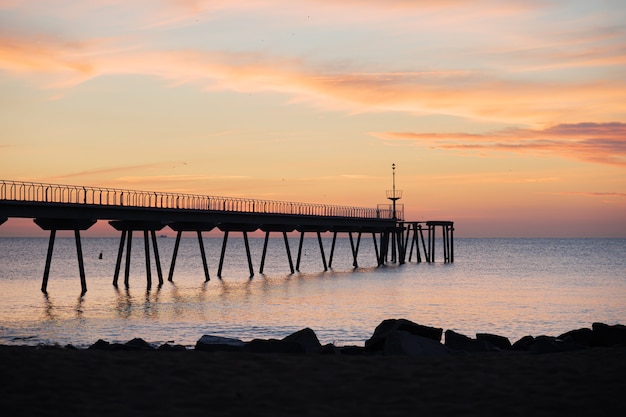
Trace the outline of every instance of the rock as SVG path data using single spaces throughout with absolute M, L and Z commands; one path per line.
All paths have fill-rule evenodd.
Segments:
M 185 351 L 188 349 L 184 346 L 179 344 L 172 345 L 168 343 L 166 343 L 158 347 L 159 352 L 160 351 Z
M 99 340 L 88 348 L 89 349 L 98 350 L 115 351 L 126 350 L 130 350 L 133 348 L 126 346 L 128 345 L 117 343 L 110 343 L 101 339 L 99 339 Z
M 592 330 L 588 328 L 580 328 L 582 329 L 572 330 L 561 335 L 556 338 L 560 340 L 567 343 L 575 343 L 584 346 L 588 347 L 593 345 L 594 341 L 594 334 Z
M 619 324 L 613 325 L 609 325 L 602 323 L 592 323 L 593 335 L 593 346 L 600 346 L 608 347 L 613 346 L 626 346 L 626 326 Z
M 393 331 L 385 338 L 384 355 L 394 355 L 413 356 L 428 357 L 449 355 L 450 351 L 447 347 L 438 342 L 428 338 L 412 334 L 405 331 Z
M 502 350 L 510 350 L 512 346 L 508 338 L 502 336 L 486 333 L 477 333 L 476 338 L 477 340 L 486 342 L 495 347 Z
M 338 348 L 340 354 L 350 356 L 361 356 L 365 355 L 369 353 L 366 349 L 365 347 L 357 346 L 349 345 L 351 346 L 343 346 Z
M 273 339 L 255 339 L 244 344 L 242 351 L 256 353 L 306 353 L 303 347 L 297 343 L 288 341 Z
M 469 352 L 486 352 L 496 350 L 487 343 L 483 341 L 472 339 L 469 337 L 451 330 L 446 330 L 445 335 L 445 346 L 452 350 L 455 350 Z
M 98 341 L 91 345 L 88 349 L 95 350 L 110 350 L 110 343 L 107 341 L 100 339 Z
M 565 350 L 563 344 L 563 342 L 554 337 L 546 336 L 539 336 L 534 339 L 534 343 L 530 347 L 529 351 L 533 354 L 541 354 L 561 352 Z
M 208 335 L 203 335 L 196 343 L 195 348 L 196 350 L 213 352 L 218 351 L 237 351 L 242 350 L 244 346 L 244 342 L 238 339 L 218 336 Z
M 388 335 L 395 331 L 405 331 L 414 335 L 428 338 L 436 342 L 440 342 L 443 331 L 443 329 L 420 325 L 411 321 L 404 319 L 387 319 L 380 323 L 376 328 L 372 337 L 365 342 L 365 348 L 370 351 L 380 351 L 384 350 L 385 340 Z
M 528 351 L 536 339 L 532 336 L 528 335 L 523 337 L 512 345 L 512 350 L 519 351 Z
M 129 350 L 154 350 L 155 348 L 144 340 L 140 338 L 135 338 L 125 343 L 125 345 L 128 349 Z
M 324 345 L 318 350 L 318 351 L 320 355 L 336 355 L 341 354 L 341 350 L 331 343 L 328 344 Z
M 283 338 L 282 341 L 296 343 L 307 353 L 319 351 L 322 347 L 322 346 L 313 330 L 309 328 L 305 328 Z

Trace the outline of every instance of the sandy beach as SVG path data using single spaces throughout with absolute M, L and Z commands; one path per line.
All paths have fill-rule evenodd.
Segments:
M 518 415 L 548 416 L 563 415 L 605 415 L 622 407 L 626 383 L 626 351 L 623 347 L 593 348 L 577 351 L 537 355 L 515 352 L 461 355 L 433 358 L 299 354 L 259 354 L 240 352 L 205 352 L 190 350 L 179 352 L 149 351 L 107 351 L 7 346 L 0 346 L 0 368 L 2 391 L 0 406 L 3 415 L 87 415 L 91 416 L 130 415 L 251 415 L 262 416 L 299 415 L 446 415 L 453 416 Z

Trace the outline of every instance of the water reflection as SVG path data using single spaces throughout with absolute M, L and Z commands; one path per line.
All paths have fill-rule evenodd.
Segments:
M 115 287 L 115 291 L 117 295 L 116 303 L 116 307 L 115 309 L 119 316 L 126 319 L 130 318 L 132 311 L 132 307 L 133 303 L 132 296 L 128 288 L 124 289 L 122 294 L 118 287 Z
M 74 310 L 76 313 L 76 318 L 81 319 L 83 318 L 84 308 L 83 310 L 84 304 L 84 294 L 81 294 L 78 298 Z
M 159 313 L 160 297 L 161 291 L 159 287 L 156 290 L 146 289 L 143 299 L 139 300 L 131 294 L 130 289 L 119 290 L 119 288 L 115 288 L 116 296 L 117 294 L 115 310 L 120 318 L 128 319 L 132 317 L 135 310 L 142 310 L 144 318 L 154 319 L 158 317 Z
M 157 318 L 159 314 L 159 306 L 160 286 L 156 291 L 146 290 L 145 297 L 145 301 L 143 307 L 144 317 L 149 318 Z
M 52 299 L 49 295 L 48 293 L 42 293 L 44 298 L 44 311 L 45 319 L 51 321 L 55 321 L 58 317 L 56 313 L 55 315 L 55 308 L 54 303 Z

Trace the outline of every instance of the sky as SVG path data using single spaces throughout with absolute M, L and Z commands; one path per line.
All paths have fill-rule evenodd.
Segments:
M 392 188 L 392 163 L 407 220 L 454 220 L 456 237 L 626 237 L 626 4 L 621 0 L 303 0 L 299 1 L 257 0 L 82 0 L 0 0 L 0 180 L 15 180 L 371 207 L 387 203 L 385 191 Z M 0 227 L 0 236 L 41 233 L 31 221 L 11 219 Z M 94 232 L 106 233 L 106 224 Z

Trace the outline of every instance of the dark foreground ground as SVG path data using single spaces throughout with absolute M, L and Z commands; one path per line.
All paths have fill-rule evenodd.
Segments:
M 62 415 L 67 416 L 221 416 L 240 415 L 261 416 L 330 415 L 353 416 L 547 416 L 620 415 L 626 408 L 626 348 L 594 348 L 577 351 L 535 355 L 517 352 L 464 355 L 435 358 L 293 354 L 259 354 L 240 352 L 204 352 L 191 350 L 179 352 L 149 351 L 106 351 L 0 346 L 0 416 Z

